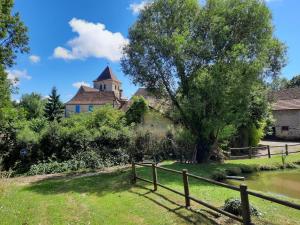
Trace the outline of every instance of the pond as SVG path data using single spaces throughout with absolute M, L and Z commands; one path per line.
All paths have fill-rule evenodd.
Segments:
M 300 169 L 287 169 L 285 170 L 273 171 L 267 172 L 263 172 L 252 174 L 246 177 L 246 180 L 244 181 L 228 180 L 228 183 L 235 185 L 239 185 L 241 183 L 247 184 L 249 188 L 253 190 L 262 191 L 266 193 L 274 194 L 280 196 L 285 196 L 300 199 Z

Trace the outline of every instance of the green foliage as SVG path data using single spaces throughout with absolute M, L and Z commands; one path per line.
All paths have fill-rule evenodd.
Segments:
M 300 86 L 300 75 L 298 75 L 294 76 L 290 81 L 289 80 L 286 86 L 287 88 L 291 88 L 298 87 Z
M 285 65 L 285 57 L 286 47 L 274 37 L 270 11 L 262 1 L 258 0 L 241 1 L 237 0 L 207 0 L 205 6 L 200 7 L 198 0 L 155 0 L 152 4 L 142 11 L 137 21 L 129 30 L 129 37 L 130 43 L 124 49 L 125 53 L 121 63 L 124 73 L 130 76 L 136 84 L 146 87 L 150 90 L 155 90 L 157 95 L 167 95 L 179 113 L 181 122 L 197 137 L 198 161 L 206 160 L 218 151 L 211 152 L 212 147 L 218 140 L 219 131 L 228 125 L 240 126 L 241 120 L 249 118 L 249 106 L 251 102 L 251 94 L 255 86 L 259 85 L 267 77 L 279 75 L 281 67 Z
M 197 139 L 194 134 L 192 134 L 190 130 L 186 129 L 183 127 L 177 127 L 174 135 L 174 139 L 176 146 L 176 152 L 177 158 L 181 160 L 182 161 L 191 161 L 192 159 L 196 144 L 196 141 Z
M 249 130 L 249 146 L 257 146 L 262 138 L 263 138 L 265 134 L 264 131 L 266 123 L 265 122 L 261 122 L 258 126 L 258 127 L 253 124 L 250 125 Z
M 125 117 L 126 115 L 126 119 L 129 124 L 133 123 L 137 124 L 142 122 L 144 116 L 148 109 L 148 105 L 146 101 L 143 96 L 134 96 L 132 100 L 132 104 L 131 105 L 127 111 Z
M 22 95 L 19 105 L 21 107 L 26 111 L 27 115 L 27 119 L 29 120 L 43 117 L 44 114 L 45 102 L 40 94 L 34 93 L 30 93 L 32 94 L 28 94 Z
M 214 172 L 213 172 L 211 176 L 212 179 L 218 181 L 222 181 L 226 180 L 226 176 L 227 176 L 226 172 L 222 170 L 218 170 Z
M 17 53 L 23 53 L 29 51 L 28 45 L 27 28 L 21 20 L 19 13 L 12 13 L 14 2 L 13 0 L 0 0 L 0 13 L 1 17 L 0 24 L 0 65 L 5 67 L 7 66 L 9 67 L 13 65 L 16 57 Z
M 60 100 L 60 95 L 57 94 L 57 90 L 56 87 L 53 87 L 51 91 L 51 93 L 48 99 L 47 100 L 45 107 L 45 114 L 46 118 L 50 121 L 54 121 L 55 120 L 60 121 L 60 120 L 62 117 L 64 109 L 63 103 Z
M 240 216 L 242 215 L 242 204 L 240 199 L 228 198 L 230 199 L 225 200 L 224 210 L 230 213 L 235 215 Z M 256 216 L 260 216 L 261 214 L 256 208 L 251 205 L 250 206 L 250 214 Z
M 11 88 L 11 84 L 7 78 L 7 74 L 4 70 L 3 66 L 1 64 L 0 66 L 0 108 L 7 107 L 10 105 L 10 100 Z
M 131 131 L 124 118 L 124 114 L 122 111 L 115 109 L 111 106 L 107 105 L 96 110 L 92 113 L 80 114 L 74 115 L 68 118 L 64 118 L 59 124 L 57 120 L 50 122 L 44 117 L 29 120 L 25 120 L 24 112 L 22 118 L 16 114 L 22 112 L 21 110 L 17 111 L 10 111 L 6 112 L 6 118 L 1 121 L 5 121 L 7 137 L 7 142 L 4 143 L 4 137 L 1 141 L 1 158 L 3 158 L 3 164 L 6 169 L 12 168 L 22 173 L 32 166 L 41 162 L 50 163 L 49 167 L 52 167 L 52 161 L 63 162 L 68 162 L 72 159 L 76 165 L 73 169 L 80 168 L 98 168 L 108 166 L 119 165 L 128 162 L 129 158 L 127 152 L 131 136 Z M 24 147 L 29 151 L 25 158 L 20 157 L 20 150 Z M 48 167 L 48 165 L 41 165 L 41 168 Z M 38 168 L 34 167 L 34 170 L 38 170 Z
M 290 82 L 290 81 L 283 77 L 276 77 L 269 83 L 267 83 L 268 86 L 271 90 L 276 91 L 284 89 L 288 87 Z

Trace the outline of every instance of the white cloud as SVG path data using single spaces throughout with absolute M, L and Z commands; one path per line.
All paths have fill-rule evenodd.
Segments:
M 264 0 L 269 3 L 270 2 L 278 2 L 282 0 Z
M 90 57 L 105 58 L 111 61 L 119 61 L 122 55 L 122 47 L 128 43 L 128 39 L 124 38 L 122 34 L 118 32 L 114 33 L 106 29 L 105 25 L 100 23 L 96 23 L 88 22 L 84 20 L 74 18 L 68 23 L 71 27 L 73 32 L 75 32 L 79 35 L 71 40 L 66 44 L 71 48 L 69 49 L 59 46 L 54 49 L 53 57 L 57 58 L 61 58 L 67 60 L 84 59 Z
M 83 81 L 79 81 L 81 82 L 76 82 L 71 85 L 76 88 L 80 88 L 82 86 L 86 86 L 90 87 L 90 84 Z
M 139 3 L 133 3 L 129 5 L 129 9 L 131 10 L 133 14 L 137 15 L 138 14 L 143 10 L 145 9 L 147 5 L 151 4 L 151 0 L 144 0 Z
M 27 70 L 6 70 L 6 71 L 8 75 L 8 79 L 12 82 L 14 86 L 18 86 L 20 84 L 20 80 L 23 79 L 31 80 L 29 79 L 33 78 L 27 73 Z
M 39 60 L 41 60 L 39 56 L 35 55 L 31 55 L 30 54 L 29 59 L 32 63 L 37 63 L 41 61 Z

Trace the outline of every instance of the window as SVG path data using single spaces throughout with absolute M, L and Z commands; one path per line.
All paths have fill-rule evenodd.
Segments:
M 76 105 L 75 110 L 76 113 L 80 113 L 80 105 Z
M 93 105 L 89 105 L 88 110 L 89 112 L 93 112 Z
M 289 130 L 289 126 L 282 126 L 281 129 L 281 131 L 288 131 Z
M 104 91 L 106 89 L 106 85 L 104 83 Z
M 102 84 L 100 84 L 100 90 L 102 90 Z

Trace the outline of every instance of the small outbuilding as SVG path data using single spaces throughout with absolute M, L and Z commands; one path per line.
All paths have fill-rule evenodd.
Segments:
M 274 136 L 282 139 L 286 139 L 293 140 L 300 139 L 300 88 L 290 88 L 272 92 L 271 96 L 273 116 L 275 120 L 275 125 L 273 129 Z

